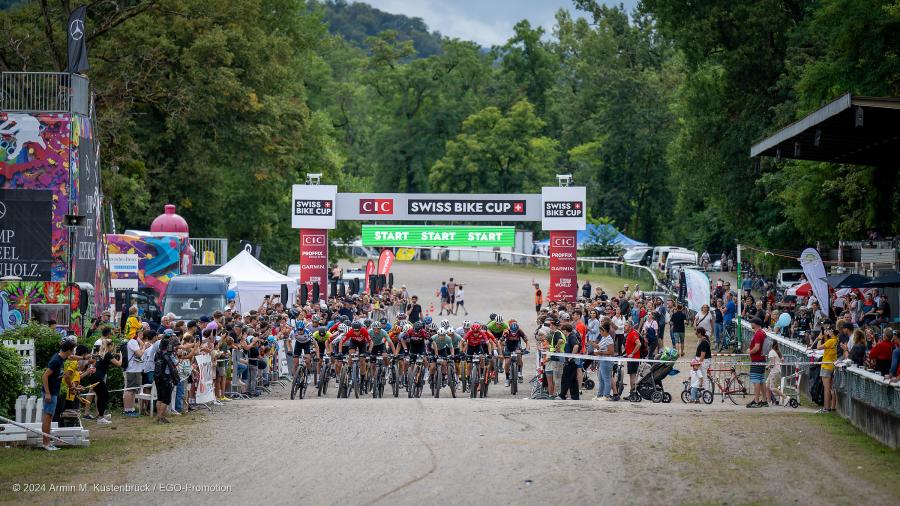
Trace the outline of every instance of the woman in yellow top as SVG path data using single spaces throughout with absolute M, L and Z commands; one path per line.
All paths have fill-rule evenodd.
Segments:
M 835 400 L 832 395 L 832 386 L 834 370 L 835 367 L 834 363 L 837 359 L 838 340 L 833 328 L 823 322 L 823 333 L 816 339 L 817 349 L 823 350 L 822 363 L 820 370 L 820 376 L 823 382 L 824 396 L 824 407 L 818 411 L 821 413 L 827 413 L 835 410 Z
M 125 332 L 126 330 L 126 339 L 132 339 L 136 337 L 138 332 L 142 329 L 142 325 L 140 321 L 137 316 L 138 310 L 136 306 L 132 306 L 129 310 L 129 315 L 126 321 Z

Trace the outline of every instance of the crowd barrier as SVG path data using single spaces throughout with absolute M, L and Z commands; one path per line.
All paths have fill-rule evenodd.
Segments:
M 881 375 L 854 364 L 846 365 L 839 362 L 835 368 L 834 377 L 834 388 L 837 399 L 837 412 L 865 433 L 892 448 L 900 448 L 900 383 L 886 383 Z M 767 336 L 779 343 L 785 362 L 817 362 L 822 352 L 809 350 L 803 344 L 766 330 Z M 810 367 L 800 367 L 800 385 L 802 395 L 809 401 Z M 741 323 L 748 332 L 753 332 L 748 322 Z M 792 373 L 783 371 L 786 375 Z

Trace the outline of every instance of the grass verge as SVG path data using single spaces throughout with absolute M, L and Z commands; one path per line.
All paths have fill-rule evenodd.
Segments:
M 173 423 L 166 425 L 156 423 L 147 416 L 128 418 L 121 415 L 121 411 L 116 411 L 113 425 L 102 426 L 88 420 L 82 422 L 90 432 L 90 447 L 66 448 L 53 452 L 27 447 L 0 448 L 0 503 L 35 504 L 56 503 L 72 495 L 71 491 L 53 491 L 52 486 L 74 485 L 77 491 L 80 484 L 87 484 L 85 492 L 77 492 L 78 503 L 89 502 L 94 498 L 100 499 L 102 495 L 93 491 L 93 483 L 106 484 L 123 483 L 130 470 L 130 465 L 154 453 L 176 447 L 186 439 L 192 426 L 207 419 L 205 415 L 195 410 L 192 414 L 170 418 Z M 22 490 L 24 484 L 31 484 L 38 489 L 31 492 L 14 491 L 17 484 Z

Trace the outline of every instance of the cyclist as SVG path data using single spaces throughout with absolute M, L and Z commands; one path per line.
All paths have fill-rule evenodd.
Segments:
M 293 354 L 293 362 L 294 372 L 298 368 L 300 357 L 303 354 L 307 372 L 311 370 L 310 360 L 312 337 L 304 322 L 300 320 L 295 323 L 295 328 L 292 333 L 294 341 Z
M 489 337 L 490 333 L 482 329 L 480 323 L 476 322 L 471 325 L 470 330 L 465 334 L 460 344 L 461 344 L 463 353 L 470 357 L 477 354 L 487 354 Z M 467 361 L 464 375 L 469 376 L 469 362 Z
M 380 355 L 386 359 L 389 346 L 393 351 L 393 346 L 387 332 L 382 329 L 380 322 L 372 322 L 370 333 L 372 343 L 371 352 L 374 355 Z
M 367 329 L 363 327 L 363 322 L 357 321 L 353 321 L 349 330 L 344 335 L 339 344 L 339 352 L 343 353 L 344 346 L 348 344 L 347 348 L 349 355 L 357 355 L 364 350 L 370 353 L 373 347 L 373 342 Z M 360 359 L 360 379 L 366 375 L 366 362 Z
M 326 353 L 331 354 L 331 343 L 332 334 L 323 326 L 319 326 L 319 322 L 317 319 L 313 321 L 313 325 L 317 327 L 315 331 L 311 335 L 312 339 L 317 343 L 317 350 L 316 350 L 318 358 L 320 359 L 317 364 L 317 374 L 321 373 L 322 358 Z
M 428 333 L 423 322 L 420 321 L 415 323 L 412 330 L 403 333 L 400 337 L 403 348 L 409 355 L 409 363 L 413 364 L 419 355 L 425 355 L 429 337 Z M 406 372 L 404 368 L 404 374 Z
M 398 321 L 398 325 L 395 326 L 396 334 L 389 333 L 389 337 L 391 338 L 395 355 L 406 354 L 406 347 L 404 342 L 409 334 L 413 332 L 413 325 L 408 323 L 402 324 Z M 405 378 L 406 368 L 406 360 L 400 360 L 399 365 L 401 378 Z
M 526 335 L 519 326 L 517 320 L 510 320 L 509 327 L 502 335 L 504 345 L 502 349 L 504 358 L 503 363 L 504 371 L 506 371 L 506 386 L 508 387 L 511 380 L 509 376 L 509 364 L 511 353 L 517 351 L 522 341 L 527 349 L 528 340 Z M 518 373 L 518 381 L 523 379 L 522 373 L 523 361 L 522 355 L 520 352 L 517 357 Z M 514 381 L 517 379 L 511 379 Z
M 435 357 L 439 357 L 447 359 L 453 351 L 453 341 L 446 328 L 441 327 L 432 338 L 431 343 L 432 350 Z M 447 373 L 447 361 L 445 360 L 442 368 L 442 372 L 446 377 Z M 429 373 L 433 373 L 434 366 L 434 362 L 429 362 Z
M 379 321 L 382 331 L 383 329 L 386 333 L 391 331 L 393 327 L 389 322 L 387 318 L 381 318 Z
M 509 330 L 509 326 L 503 321 L 503 317 L 498 314 L 494 313 L 490 315 L 490 320 L 485 326 L 488 331 L 492 334 L 495 340 L 499 341 L 507 330 Z
M 340 359 L 340 344 L 344 336 L 348 331 L 349 329 L 347 325 L 343 323 L 339 323 L 334 332 L 330 332 L 333 338 L 331 340 L 329 345 L 330 347 L 329 353 L 334 353 L 337 348 L 336 358 L 339 359 L 335 361 L 335 378 L 336 384 L 339 384 L 339 378 L 342 367 L 342 363 Z
M 464 320 L 462 326 L 457 328 L 455 331 L 457 335 L 461 337 L 463 336 L 471 329 L 472 323 L 470 320 Z

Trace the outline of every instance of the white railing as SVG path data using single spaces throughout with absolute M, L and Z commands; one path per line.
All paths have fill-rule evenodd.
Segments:
M 44 112 L 70 112 L 88 115 L 90 111 L 89 80 L 78 74 L 42 72 L 1 72 L 0 77 L 0 111 L 29 113 Z
M 224 265 L 228 260 L 228 239 L 222 238 L 189 238 L 190 244 L 194 251 L 193 254 L 194 265 L 204 265 L 215 266 Z

